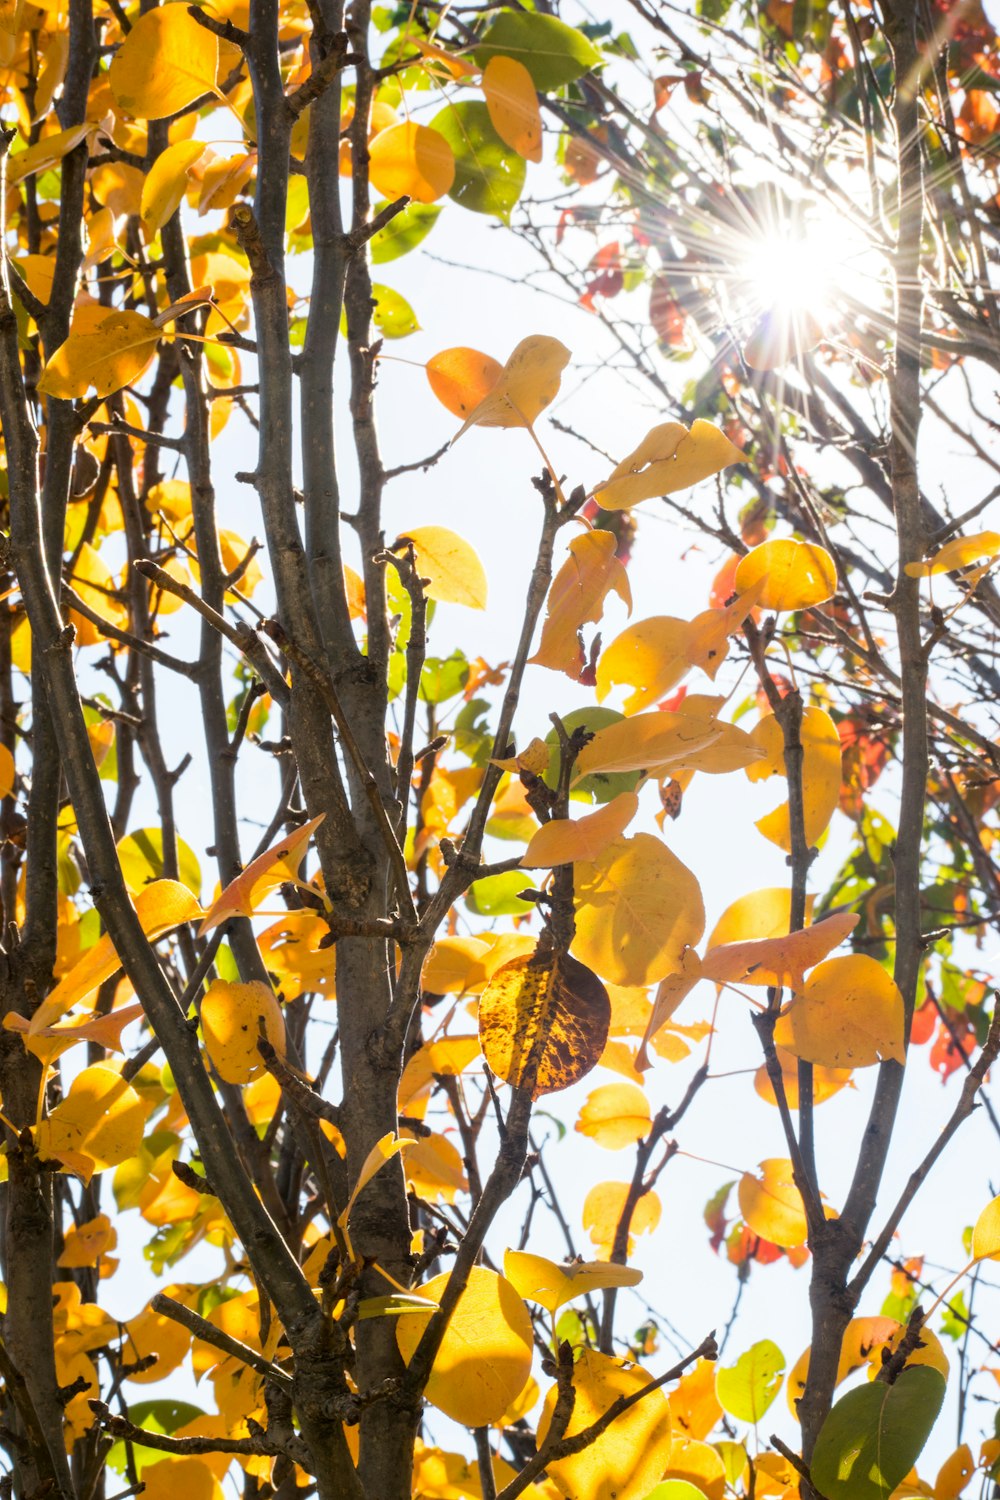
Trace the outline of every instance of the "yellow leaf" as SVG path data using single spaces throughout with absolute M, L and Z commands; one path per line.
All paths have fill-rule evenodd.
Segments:
M 533 335 L 521 341 L 506 362 L 495 384 L 471 412 L 456 435 L 455 442 L 473 425 L 505 428 L 530 427 L 558 393 L 562 371 L 570 359 L 570 351 L 557 339 L 543 335 Z
M 407 1182 L 419 1198 L 431 1202 L 444 1201 L 452 1204 L 459 1193 L 468 1191 L 468 1184 L 459 1152 L 447 1137 L 437 1134 L 413 1140 L 404 1159 L 404 1169 Z
M 625 568 L 615 554 L 616 540 L 610 532 L 593 530 L 576 536 L 569 543 L 570 557 L 563 563 L 550 588 L 540 644 L 530 662 L 564 673 L 577 681 L 586 662 L 578 632 L 584 623 L 600 621 L 609 592 L 615 592 L 631 612 L 632 601 L 630 586 Z
M 435 1076 L 459 1076 L 480 1053 L 480 1038 L 475 1035 L 454 1035 L 424 1043 L 408 1060 L 401 1076 L 398 1092 L 398 1109 L 412 1113 L 413 1100 L 430 1086 Z
M 177 1496 L 183 1495 L 185 1500 L 216 1500 L 222 1493 L 209 1459 L 190 1455 L 158 1459 L 143 1466 L 142 1473 L 145 1500 L 176 1500 Z
M 338 1225 L 346 1236 L 350 1215 L 358 1196 L 379 1171 L 397 1154 L 413 1145 L 413 1140 L 396 1136 L 391 1132 L 387 1132 L 370 1150 L 362 1166 L 357 1180 L 346 1204 L 338 1219 Z
M 491 122 L 500 139 L 527 160 L 538 163 L 542 158 L 542 125 L 537 93 L 529 70 L 516 59 L 498 54 L 490 58 L 482 75 L 482 86 Z
M 234 915 L 252 916 L 269 892 L 289 880 L 295 881 L 311 837 L 326 815 L 321 814 L 291 832 L 281 841 L 251 862 L 241 874 L 225 888 L 209 909 L 199 931 L 199 937 Z
M 186 1358 L 191 1345 L 191 1336 L 184 1326 L 147 1306 L 143 1311 L 124 1325 L 123 1353 L 128 1363 L 137 1363 L 151 1355 L 156 1355 L 155 1363 L 148 1369 L 134 1373 L 127 1378 L 136 1383 L 155 1383 L 165 1378 L 179 1368 Z M 175 1292 L 177 1288 L 167 1288 L 168 1295 Z
M 728 637 L 738 630 L 755 605 L 754 592 L 747 592 L 726 608 L 706 610 L 689 622 L 664 615 L 632 624 L 602 652 L 597 665 L 596 682 L 597 700 L 602 703 L 615 685 L 626 684 L 636 689 L 624 700 L 623 709 L 627 716 L 653 705 L 681 681 L 692 668 L 700 667 L 712 681 L 728 652 Z
M 431 994 L 462 994 L 484 988 L 488 977 L 484 961 L 490 949 L 482 938 L 474 936 L 445 936 L 436 942 L 425 960 L 421 975 L 421 989 Z
M 59 131 L 42 136 L 40 140 L 22 151 L 12 153 L 9 157 L 7 175 L 8 187 L 12 187 L 31 176 L 50 169 L 79 144 L 94 127 L 92 120 L 63 131 Z
M 629 1195 L 629 1183 L 609 1181 L 597 1184 L 588 1192 L 583 1209 L 583 1224 L 596 1248 L 607 1256 L 611 1254 L 619 1221 Z M 640 1196 L 630 1222 L 630 1231 L 627 1244 L 627 1253 L 632 1254 L 635 1236 L 651 1232 L 659 1223 L 661 1215 L 661 1203 L 656 1193 L 650 1190 Z
M 329 926 L 315 910 L 303 909 L 291 912 L 260 934 L 257 940 L 265 966 L 285 1004 L 305 993 L 320 993 L 327 999 L 335 998 L 335 948 L 320 946 L 329 933 Z
M 607 1149 L 617 1150 L 633 1145 L 647 1135 L 652 1123 L 648 1099 L 642 1089 L 632 1084 L 625 1083 L 604 1085 L 591 1093 L 582 1107 L 575 1127 L 578 1132 L 591 1138 Z
M 835 594 L 837 586 L 836 566 L 830 554 L 821 546 L 788 538 L 767 540 L 742 557 L 736 571 L 735 586 L 739 594 L 764 586 L 756 596 L 760 608 L 780 611 L 804 609 L 823 603 Z
M 801 722 L 803 819 L 806 844 L 813 847 L 825 830 L 839 802 L 841 779 L 842 746 L 836 726 L 826 710 L 810 706 L 803 709 Z M 774 714 L 765 714 L 751 732 L 751 740 L 763 754 L 759 763 L 746 767 L 750 781 L 765 779 L 772 774 L 784 775 L 783 731 Z M 791 849 L 790 817 L 788 803 L 784 803 L 755 823 L 761 834 L 787 852 Z
M 147 120 L 163 119 L 186 108 L 207 93 L 215 93 L 219 59 L 219 42 L 216 36 L 193 19 L 183 3 L 163 4 L 138 16 L 111 62 L 108 80 L 117 105 L 126 115 Z
M 574 865 L 577 934 L 572 947 L 575 955 L 603 978 L 620 985 L 648 985 L 681 968 L 684 948 L 696 944 L 704 932 L 704 911 L 700 887 L 692 872 L 654 835 L 642 834 L 611 844 L 597 862 Z
M 27 1018 L 10 1012 L 4 1017 L 3 1028 L 21 1033 L 25 1048 L 48 1065 L 79 1042 L 94 1042 L 108 1050 L 123 1051 L 121 1034 L 125 1027 L 144 1014 L 142 1005 L 137 1003 L 116 1009 L 108 1015 L 98 1015 L 87 1021 L 78 1020 L 61 1026 L 45 1027 L 32 1035 Z
M 721 984 L 732 984 L 800 987 L 806 971 L 821 961 L 852 932 L 860 919 L 856 913 L 840 912 L 793 934 L 729 943 L 709 948 L 702 965 L 702 976 Z M 773 892 L 760 892 L 758 896 L 772 896 Z
M 158 155 L 144 181 L 142 190 L 140 216 L 148 239 L 152 239 L 180 206 L 189 180 L 191 169 L 207 149 L 204 142 L 196 140 L 182 140 L 168 147 Z
M 453 1420 L 471 1428 L 497 1421 L 518 1397 L 529 1379 L 533 1352 L 532 1324 L 527 1308 L 509 1281 L 489 1269 L 475 1266 L 453 1312 L 439 1350 L 425 1392 L 427 1399 Z M 404 1361 L 408 1364 L 427 1325 L 427 1314 L 406 1314 L 396 1319 L 396 1338 Z M 413 1289 L 416 1294 L 438 1303 L 448 1281 L 447 1273 Z
M 851 1081 L 852 1069 L 833 1069 L 814 1066 L 812 1072 L 813 1105 L 817 1106 L 835 1095 Z M 799 1060 L 782 1048 L 775 1048 L 782 1073 L 786 1102 L 791 1110 L 799 1109 Z M 770 1105 L 777 1107 L 777 1098 L 766 1067 L 763 1063 L 755 1072 L 754 1085 L 756 1094 Z
M 739 898 L 727 907 L 716 924 L 708 940 L 708 949 L 732 943 L 787 935 L 789 930 L 791 897 L 789 886 L 760 889 Z M 809 896 L 806 903 L 806 921 L 810 918 L 816 897 Z
M 605 1261 L 556 1263 L 544 1257 L 520 1251 L 506 1250 L 504 1258 L 504 1273 L 521 1297 L 538 1303 L 552 1313 L 576 1297 L 600 1290 L 638 1285 L 643 1272 Z
M 808 1230 L 802 1199 L 793 1179 L 791 1162 L 785 1159 L 768 1159 L 760 1163 L 759 1175 L 744 1173 L 737 1188 L 741 1215 L 753 1233 L 783 1248 L 795 1248 L 806 1243 Z
M 496 384 L 503 372 L 503 366 L 492 357 L 467 347 L 456 347 L 442 351 L 428 360 L 425 369 L 433 392 L 440 402 L 454 415 L 464 419 L 479 406 Z
M 475 609 L 486 609 L 488 593 L 487 578 L 478 554 L 469 543 L 452 531 L 442 527 L 428 526 L 402 532 L 395 545 L 410 540 L 415 548 L 417 573 L 425 582 L 424 591 L 428 599 L 463 605 Z
M 576 759 L 574 774 L 576 780 L 597 772 L 609 773 L 640 770 L 651 774 L 664 772 L 669 768 L 713 771 L 741 768 L 760 758 L 761 752 L 749 735 L 735 726 L 716 718 L 723 699 L 692 698 L 690 694 L 676 711 L 661 710 L 614 722 L 597 731 Z
M 693 486 L 730 465 L 744 460 L 745 455 L 714 425 L 698 418 L 689 430 L 681 423 L 669 422 L 653 428 L 634 451 L 614 469 L 608 481 L 594 493 L 599 506 L 609 510 L 627 509 L 643 500 L 668 495 Z
M 567 819 L 552 819 L 533 834 L 520 864 L 526 868 L 551 868 L 576 862 L 597 860 L 609 844 L 619 839 L 638 810 L 638 796 L 632 792 L 624 792 L 593 812 L 575 821 Z
M 243 1085 L 267 1071 L 258 1048 L 261 1022 L 267 1040 L 281 1057 L 285 1051 L 285 1028 L 281 1009 L 269 984 L 259 981 L 244 983 L 216 980 L 210 985 L 201 1002 L 200 1018 L 206 1049 L 216 1071 L 225 1082 Z
M 608 994 L 594 973 L 573 957 L 537 952 L 514 959 L 497 970 L 485 988 L 479 1007 L 479 1032 L 483 1053 L 495 1075 L 517 1088 L 530 1088 L 533 1098 L 571 1086 L 594 1068 L 606 1041 L 611 1016 Z
M 805 1061 L 831 1068 L 871 1066 L 889 1058 L 905 1063 L 903 998 L 892 977 L 876 960 L 862 953 L 827 960 L 812 971 L 802 988 L 778 1018 L 774 1033 L 775 1043 Z
M 81 598 L 102 620 L 119 629 L 127 628 L 129 618 L 127 609 L 114 597 L 116 582 L 105 561 L 92 545 L 84 542 L 79 547 L 70 581 L 74 589 Z M 75 628 L 77 644 L 82 647 L 98 644 L 106 639 L 99 626 L 71 607 L 69 617 Z
M 91 386 L 99 397 L 104 397 L 139 379 L 153 359 L 161 333 L 160 327 L 147 317 L 130 310 L 107 311 L 101 307 L 99 320 L 89 308 L 84 318 L 78 310 L 66 341 L 57 348 L 48 362 L 38 383 L 38 390 L 43 394 L 62 399 L 72 399 L 85 395 Z
M 438 131 L 410 120 L 394 124 L 379 132 L 369 144 L 370 159 L 369 170 L 372 183 L 385 198 L 392 199 L 405 195 L 427 205 L 450 191 L 455 177 L 455 159 L 450 145 Z
M 911 577 L 925 577 L 958 570 L 985 559 L 992 559 L 1000 554 L 1000 533 L 988 531 L 969 536 L 956 538 L 947 543 L 927 562 L 908 563 L 905 567 L 906 574 Z
M 33 1036 L 52 1024 L 123 966 L 109 935 L 105 933 L 97 941 L 62 978 L 33 1016 L 29 1030 Z M 152 883 L 139 892 L 134 904 L 142 928 L 149 940 L 154 941 L 173 929 L 202 915 L 201 907 L 190 891 L 178 881 L 161 880 Z
M 649 1044 L 656 1045 L 655 1040 L 657 1034 L 675 1012 L 683 1000 L 703 975 L 701 960 L 694 948 L 688 948 L 682 953 L 678 970 L 660 980 L 636 1060 L 636 1068 L 643 1072 L 652 1065 L 648 1053 Z
M 726 1467 L 718 1450 L 712 1444 L 697 1442 L 690 1438 L 677 1436 L 670 1450 L 670 1460 L 663 1475 L 665 1481 L 675 1484 L 691 1485 L 695 1495 L 704 1495 L 706 1500 L 723 1500 L 726 1487 Z
M 1000 1196 L 992 1199 L 976 1220 L 972 1236 L 972 1258 L 976 1261 L 987 1259 L 1000 1259 Z
M 56 266 L 55 255 L 32 254 L 17 262 L 17 268 L 31 291 L 38 299 L 46 304 L 50 302 Z
M 588 1448 L 549 1464 L 546 1470 L 565 1495 L 593 1500 L 643 1500 L 662 1476 L 671 1451 L 670 1410 L 663 1390 L 655 1390 L 626 1410 Z M 637 1365 L 586 1348 L 581 1351 L 573 1373 L 575 1400 L 565 1436 L 573 1436 L 598 1420 L 618 1397 L 630 1395 L 652 1383 L 652 1377 Z M 544 1444 L 556 1403 L 559 1389 L 553 1385 L 546 1398 L 538 1430 L 538 1445 Z
M 102 1171 L 123 1161 L 135 1154 L 141 1144 L 148 1107 L 134 1087 L 108 1064 L 93 1064 L 80 1072 L 73 1081 L 66 1096 L 39 1125 L 36 1132 L 36 1149 L 41 1159 L 69 1157 L 76 1170 L 76 1156 L 89 1159 L 92 1171 Z

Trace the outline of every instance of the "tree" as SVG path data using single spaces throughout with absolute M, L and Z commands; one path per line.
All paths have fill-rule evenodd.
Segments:
M 865 1500 L 907 1483 L 943 1401 L 948 1366 L 910 1259 L 878 1313 L 868 1297 L 907 1207 L 976 1102 L 1000 1046 L 970 934 L 996 923 L 994 656 L 996 533 L 969 530 L 989 502 L 934 505 L 917 467 L 918 432 L 933 420 L 993 469 L 980 366 L 995 366 L 995 33 L 978 9 L 889 3 L 878 13 L 775 3 L 758 16 L 714 0 L 692 19 L 634 0 L 636 39 L 539 10 L 285 4 L 32 7 L 0 13 L 7 76 L 0 391 L 9 519 L 0 643 L 3 996 L 0 1078 L 5 1135 L 3 1381 L 6 1488 L 20 1496 L 214 1495 L 229 1468 L 247 1497 L 553 1496 L 638 1500 L 788 1493 Z M 561 286 L 570 285 L 658 397 L 659 421 L 584 483 L 565 478 L 544 426 L 571 352 L 551 334 L 522 330 L 506 363 L 457 343 L 426 362 L 430 392 L 468 428 L 512 429 L 538 453 L 530 577 L 503 665 L 439 651 L 435 606 L 484 603 L 484 566 L 464 538 L 435 524 L 389 535 L 382 504 L 388 482 L 447 456 L 386 468 L 374 416 L 380 362 L 417 321 L 404 297 L 371 277 L 433 231 L 446 196 L 445 226 L 465 210 L 515 222 Z M 723 1022 L 674 1019 L 688 995 L 735 991 L 759 1095 L 776 1110 L 786 1152 L 742 1173 L 734 1222 L 723 1189 L 705 1214 L 745 1283 L 753 1265 L 799 1264 L 812 1340 L 787 1380 L 802 1434 L 794 1447 L 756 1431 L 780 1386 L 785 1355 L 766 1339 L 714 1373 L 715 1334 L 666 1368 L 653 1325 L 625 1334 L 619 1294 L 639 1283 L 631 1242 L 657 1225 L 657 1186 L 712 1079 L 706 1051 Z M 788 790 L 756 828 L 788 858 L 787 886 L 748 891 L 703 938 L 714 849 L 691 871 L 663 834 L 696 776 L 780 777 Z M 627 604 L 636 520 L 664 497 L 668 513 L 726 550 L 708 608 L 689 619 L 653 614 L 600 641 L 610 595 Z M 599 1062 L 626 1078 L 588 1093 L 577 1132 L 635 1150 L 629 1181 L 593 1181 L 584 1213 L 596 1260 L 578 1257 L 536 1103 L 586 1078 Z M 816 255 L 817 184 L 856 227 L 866 294 L 835 272 L 752 309 L 736 295 L 748 254 L 770 227 L 797 258 Z M 965 1075 L 930 1151 L 912 1150 L 897 1201 L 879 1203 L 903 1085 L 935 1027 L 936 1068 Z M 213 1245 L 210 1274 L 159 1293 L 123 1324 L 102 1309 L 103 1284 L 134 1214 L 153 1232 L 146 1252 L 157 1275 Z M 818 1109 L 854 1075 L 870 1107 L 849 1192 L 834 1215 L 823 1200 Z M 568 183 L 555 236 L 526 194 L 546 122 Z M 593 690 L 573 714 L 518 713 L 528 666 Z M 227 530 L 215 488 L 223 478 L 257 494 L 265 546 Z M 177 1372 L 211 1375 L 216 1412 L 135 1390 Z M 817 850 L 833 819 L 857 833 L 828 891 L 810 890 Z M 976 1221 L 966 1270 L 976 1274 L 1000 1249 L 997 1199 Z M 638 102 L 628 60 L 666 46 L 675 66 Z M 684 1082 L 654 1114 L 641 1078 L 687 1057 Z M 226 427 L 259 434 L 253 472 L 228 473 Z M 956 1496 L 976 1463 L 961 1439 L 932 1492 Z M 197 702 L 203 741 L 173 764 L 174 723 Z M 966 1410 L 969 1336 L 993 1341 L 952 1297 Z M 752 729 L 698 675 L 731 689 L 750 672 Z M 205 765 L 212 829 L 199 840 L 190 757 Z M 667 358 L 709 354 L 679 395 Z M 652 786 L 661 831 L 628 831 Z M 537 1221 L 550 1213 L 571 1255 L 560 1265 Z M 895 830 L 871 800 L 879 780 L 899 802 Z M 585 268 L 569 259 L 586 234 L 598 239 Z M 845 1376 L 867 1366 L 874 1378 L 836 1396 Z M 466 1431 L 446 1451 L 440 1413 Z

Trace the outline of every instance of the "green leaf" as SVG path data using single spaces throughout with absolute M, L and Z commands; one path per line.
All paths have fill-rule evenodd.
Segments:
M 374 283 L 372 289 L 375 306 L 373 312 L 373 323 L 386 338 L 393 339 L 405 337 L 419 330 L 420 326 L 413 309 L 407 300 L 399 293 L 385 285 Z
M 472 884 L 465 899 L 470 910 L 481 916 L 518 915 L 534 910 L 534 904 L 520 899 L 518 892 L 531 888 L 530 880 L 526 879 L 526 872 L 514 870 L 480 879 Z
M 494 55 L 505 55 L 520 61 L 528 70 L 537 89 L 545 91 L 570 83 L 601 63 L 602 55 L 587 37 L 554 16 L 510 10 L 501 14 L 490 27 L 474 54 L 476 62 L 483 68 Z
M 416 248 L 431 231 L 441 211 L 440 206 L 412 203 L 391 220 L 388 225 L 373 236 L 370 243 L 371 261 L 377 265 L 387 263 L 404 255 Z M 387 200 L 383 200 L 374 205 L 373 216 L 377 215 L 387 204 Z
M 151 882 L 163 878 L 164 872 L 162 829 L 155 827 L 137 830 L 120 841 L 117 847 L 124 880 L 136 893 Z M 177 837 L 178 873 L 179 879 L 196 897 L 200 897 L 201 883 L 200 865 L 193 851 L 185 841 Z
M 206 1414 L 202 1409 L 189 1403 L 168 1398 L 159 1399 L 130 1404 L 127 1418 L 136 1426 L 160 1435 L 171 1433 Z M 141 1474 L 144 1467 L 162 1460 L 163 1452 L 135 1442 L 132 1447 L 137 1473 Z M 112 1470 L 120 1474 L 127 1473 L 127 1455 L 125 1441 L 117 1441 L 110 1450 L 105 1461 Z
M 891 1386 L 878 1380 L 848 1392 L 835 1403 L 820 1431 L 810 1467 L 814 1486 L 828 1500 L 883 1500 L 895 1490 L 918 1459 L 944 1401 L 946 1382 L 939 1372 L 924 1364 L 905 1368 Z
M 429 1314 L 437 1310 L 438 1304 L 428 1299 L 416 1295 L 396 1293 L 382 1296 L 364 1299 L 358 1304 L 358 1315 L 361 1320 L 383 1317 L 398 1316 L 404 1314 L 425 1312 Z
M 608 773 L 600 773 L 583 778 L 574 788 L 572 795 L 574 800 L 592 801 L 604 805 L 622 792 L 634 790 L 640 778 L 641 772 Z M 624 715 L 616 710 L 599 706 L 583 708 L 561 716 L 567 734 L 578 728 L 584 728 L 593 733 L 623 719 Z M 546 784 L 554 789 L 558 783 L 559 767 L 559 741 L 555 729 L 545 736 L 545 742 L 551 749 L 549 768 L 542 774 Z
M 772 1340 L 763 1340 L 756 1343 L 739 1358 L 734 1366 L 717 1369 L 715 1377 L 716 1395 L 724 1410 L 740 1421 L 756 1423 L 771 1405 L 780 1388 L 786 1363 L 784 1354 Z
M 215 960 L 215 966 L 219 978 L 231 983 L 240 982 L 241 977 L 239 969 L 229 944 L 222 943 L 217 952 Z
M 443 703 L 459 695 L 466 685 L 469 675 L 469 664 L 463 653 L 456 651 L 448 658 L 428 658 L 421 672 L 419 696 L 422 701 L 433 704 Z
M 474 212 L 495 215 L 506 224 L 523 188 L 526 172 L 526 161 L 503 142 L 494 130 L 485 102 L 464 101 L 446 106 L 430 123 L 445 139 L 451 147 L 455 158 L 456 174 L 449 196 L 462 206 Z
M 647 1496 L 645 1500 L 704 1500 L 704 1493 L 688 1481 L 679 1479 L 671 1479 L 660 1482 Z
M 727 1483 L 735 1490 L 747 1466 L 747 1451 L 743 1444 L 724 1440 L 712 1444 L 721 1458 L 725 1467 Z

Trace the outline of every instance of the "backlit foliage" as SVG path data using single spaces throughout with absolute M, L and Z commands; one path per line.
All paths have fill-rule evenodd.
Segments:
M 605 23 L 528 5 L 345 7 L 336 0 L 0 1 L 2 275 L 0 279 L 0 747 L 1 1493 L 33 1500 L 246 1496 L 246 1500 L 816 1500 L 949 1499 L 998 1477 L 996 1338 L 971 1302 L 1000 1252 L 1000 1204 L 981 1171 L 982 1212 L 964 1238 L 960 1206 L 942 1199 L 957 1264 L 941 1274 L 901 1237 L 908 1206 L 984 1091 L 1000 1046 L 986 936 L 999 919 L 996 532 L 986 526 L 1000 329 L 996 298 L 1000 44 L 978 4 L 700 0 L 690 13 L 639 0 Z M 376 387 L 420 313 L 392 284 L 395 261 L 428 248 L 462 258 L 464 213 L 482 216 L 610 339 L 625 396 L 600 435 L 569 426 L 590 350 L 571 349 L 538 318 L 490 353 L 456 296 L 447 348 L 408 362 L 407 417 L 444 441 L 389 468 L 379 434 L 405 425 Z M 682 1157 L 722 1174 L 697 1229 L 735 1283 L 696 1345 L 672 1351 L 671 1317 L 694 1315 L 680 1278 L 653 1273 L 677 1228 L 670 1186 Z M 431 503 L 458 441 L 496 444 L 522 489 L 494 519 L 505 546 L 482 556 L 462 533 L 462 501 L 448 526 Z M 803 1352 L 743 1337 L 736 1316 L 746 1283 L 782 1274 L 802 1299 Z M 958 1442 L 936 1473 L 915 1468 L 949 1392 L 957 1393 Z M 920 422 L 963 452 L 959 494 L 918 445 Z M 929 1100 L 930 1147 L 898 1129 L 903 1078 Z M 725 1121 L 731 1168 L 699 1154 L 709 1112 Z M 676 603 L 687 558 L 712 561 L 695 608 Z M 500 601 L 504 650 L 478 656 L 477 621 Z M 754 1162 L 741 1123 L 765 1115 L 775 1151 Z M 406 474 L 411 514 L 390 527 L 385 491 Z M 720 875 L 733 860 L 740 894 L 718 915 Z M 655 609 L 635 581 L 649 559 L 659 581 Z M 713 1049 L 737 1045 L 741 1066 L 713 1072 Z M 972 1380 L 988 1417 L 972 1448 Z M 945 1106 L 929 1075 L 956 1078 Z

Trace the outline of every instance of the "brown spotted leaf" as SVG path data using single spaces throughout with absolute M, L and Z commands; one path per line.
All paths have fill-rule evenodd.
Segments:
M 483 993 L 479 1016 L 480 1040 L 485 1058 L 496 1075 L 515 1087 L 530 1087 L 533 1097 L 567 1088 L 587 1075 L 598 1062 L 608 1037 L 611 1009 L 607 989 L 590 969 L 569 956 L 536 953 L 515 958 L 496 971 Z

